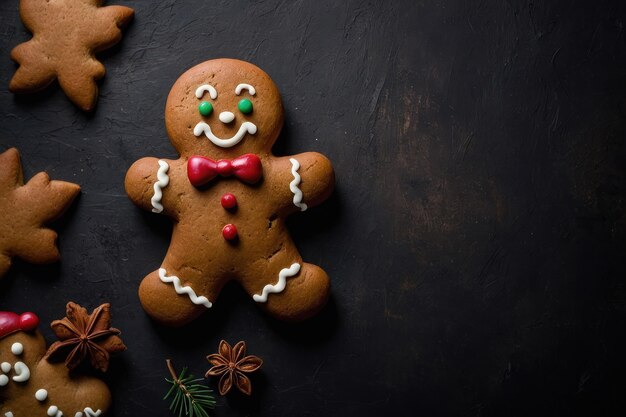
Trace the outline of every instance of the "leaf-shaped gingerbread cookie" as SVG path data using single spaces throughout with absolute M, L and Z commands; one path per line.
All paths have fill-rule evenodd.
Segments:
M 122 39 L 121 29 L 133 18 L 134 10 L 123 6 L 112 6 L 102 7 L 103 0 L 20 0 L 20 16 L 25 26 L 33 35 L 32 39 L 15 47 L 11 53 L 11 58 L 20 65 L 10 83 L 10 90 L 15 93 L 32 93 L 43 89 L 57 79 L 61 87 L 71 101 L 85 111 L 91 111 L 95 106 L 98 94 L 98 87 L 95 81 L 105 76 L 105 67 L 96 59 L 95 54 L 111 47 Z
M 4 275 L 10 266 L 12 257 L 18 257 L 28 262 L 40 264 L 53 262 L 59 260 L 59 254 L 56 244 L 57 234 L 52 230 L 44 227 L 45 223 L 55 220 L 67 209 L 81 189 L 77 184 L 61 181 L 52 181 L 44 171 L 37 174 L 24 185 L 19 153 L 14 147 L 0 154 L 0 278 Z
M 0 312 L 0 415 L 10 417 L 50 416 L 55 417 L 67 416 L 82 417 L 100 417 L 105 415 L 111 403 L 110 391 L 104 382 L 96 378 L 76 375 L 63 363 L 51 363 L 46 352 L 46 344 L 41 334 L 35 330 L 40 320 L 32 313 L 17 314 L 10 312 Z M 119 331 L 112 329 L 115 334 L 102 334 L 110 329 L 104 327 L 109 325 L 109 305 L 105 304 L 96 309 L 92 315 L 88 315 L 85 309 L 73 303 L 68 303 L 68 314 L 95 325 L 89 336 L 94 344 L 98 345 L 108 358 L 108 353 L 126 349 L 118 335 Z M 88 360 L 86 352 L 81 358 Z M 77 350 L 82 350 L 80 346 L 75 346 Z M 97 323 L 91 321 L 90 318 L 96 319 Z

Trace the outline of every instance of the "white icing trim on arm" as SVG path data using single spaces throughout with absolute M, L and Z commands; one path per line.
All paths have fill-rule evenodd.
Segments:
M 224 148 L 229 148 L 238 144 L 244 137 L 246 133 L 255 134 L 257 130 L 256 125 L 251 122 L 246 122 L 242 123 L 237 133 L 233 137 L 226 139 L 219 138 L 213 134 L 209 125 L 204 122 L 199 122 L 194 128 L 194 134 L 197 138 L 204 133 L 207 138 L 215 145 Z
M 202 85 L 196 89 L 195 94 L 198 99 L 201 99 L 205 92 L 208 91 L 210 96 L 213 100 L 217 98 L 218 95 L 216 89 L 212 86 L 207 84 L 203 84 L 205 85 Z
M 167 283 L 173 283 L 176 293 L 180 295 L 185 294 L 190 298 L 191 302 L 197 305 L 202 305 L 207 308 L 211 308 L 212 304 L 207 297 L 203 296 L 198 296 L 193 289 L 189 286 L 181 286 L 181 280 L 176 276 L 166 276 L 166 270 L 163 268 L 159 268 L 159 277 L 162 282 Z
M 153 187 L 154 191 L 153 197 L 151 199 L 151 203 L 153 207 L 152 212 L 157 213 L 161 213 L 165 207 L 161 204 L 162 194 L 162 189 L 166 187 L 169 183 L 169 177 L 167 173 L 169 169 L 169 165 L 163 160 L 158 160 L 159 168 L 157 174 L 157 181 L 155 182 Z
M 255 88 L 252 85 L 248 84 L 242 83 L 238 85 L 237 84 L 235 91 L 236 95 L 240 95 L 243 89 L 244 91 L 244 89 L 248 90 L 249 94 L 253 96 L 256 94 Z
M 290 184 L 290 191 L 294 194 L 293 199 L 293 204 L 299 208 L 303 211 L 307 210 L 308 206 L 302 202 L 303 198 L 303 194 L 299 187 L 301 181 L 301 177 L 297 172 L 300 167 L 300 163 L 294 158 L 289 158 L 292 165 L 291 172 L 294 178 Z
M 300 271 L 301 267 L 299 263 L 293 263 L 290 268 L 283 268 L 279 273 L 279 278 L 277 283 L 273 285 L 269 284 L 264 287 L 261 294 L 257 294 L 253 295 L 254 301 L 259 302 L 266 303 L 269 293 L 280 293 L 285 289 L 287 280 L 286 279 L 287 277 L 291 277 L 295 275 Z
M 16 375 L 12 377 L 13 381 L 18 382 L 25 382 L 29 380 L 30 378 L 30 370 L 26 364 L 22 362 L 16 362 L 14 365 L 14 371 Z

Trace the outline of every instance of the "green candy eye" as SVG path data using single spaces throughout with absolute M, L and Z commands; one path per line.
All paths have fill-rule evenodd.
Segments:
M 213 109 L 213 107 L 211 103 L 204 101 L 202 102 L 201 102 L 198 108 L 199 112 L 202 116 L 208 116 L 212 113 Z
M 242 113 L 246 114 L 250 114 L 253 110 L 253 105 L 251 101 L 247 99 L 242 99 L 238 104 L 238 108 Z

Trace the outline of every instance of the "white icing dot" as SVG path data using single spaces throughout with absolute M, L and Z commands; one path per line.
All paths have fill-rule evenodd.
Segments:
M 8 384 L 9 380 L 9 378 L 5 375 L 0 375 L 0 387 L 6 386 Z
M 1 368 L 2 372 L 7 373 L 11 371 L 12 366 L 10 363 L 6 362 L 2 362 L 0 365 L 0 370 Z
M 78 411 L 75 415 L 75 417 L 83 417 L 83 413 L 79 411 L 79 413 Z
M 13 413 L 9 411 L 10 412 L 6 412 L 5 414 L 5 417 L 14 417 Z
M 40 390 L 36 391 L 35 396 L 36 399 L 41 402 L 45 401 L 47 398 L 48 394 L 47 390 L 43 389 L 38 389 Z
M 11 347 L 11 352 L 15 355 L 20 355 L 23 353 L 24 349 L 23 345 L 21 343 L 17 342 L 15 342 Z
M 47 413 L 48 416 L 53 417 L 57 415 L 58 411 L 58 407 L 53 405 L 48 408 Z
M 230 123 L 235 119 L 235 115 L 232 112 L 226 111 L 224 111 L 219 114 L 219 120 L 223 123 L 228 124 L 226 123 Z

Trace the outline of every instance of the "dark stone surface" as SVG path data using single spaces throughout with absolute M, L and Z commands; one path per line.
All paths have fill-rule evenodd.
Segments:
M 56 86 L 32 97 L 15 97 L 6 90 L 15 67 L 9 58 L 10 49 L 29 37 L 18 17 L 17 1 L 0 2 L 0 148 L 19 147 L 27 176 L 46 169 L 53 178 L 80 182 L 84 191 L 70 213 L 54 227 L 59 231 L 63 263 L 46 267 L 17 263 L 0 282 L 0 308 L 18 311 L 35 310 L 45 323 L 63 316 L 65 301 L 72 300 L 91 307 L 108 300 L 113 304 L 114 324 L 122 330 L 129 350 L 113 360 L 108 378 L 115 400 L 112 416 L 167 416 L 165 357 L 201 376 L 209 366 L 203 356 L 216 350 L 219 340 L 247 340 L 250 352 L 265 359 L 263 371 L 253 377 L 254 396 L 221 398 L 215 415 L 309 416 L 623 416 L 626 411 L 626 281 L 626 144 L 626 50 L 623 1 L 563 0 L 536 2 L 516 0 L 449 1 L 135 1 L 126 1 L 137 13 L 120 46 L 100 55 L 107 69 L 96 113 L 87 116 L 73 106 Z M 325 268 L 333 280 L 333 300 L 320 317 L 303 325 L 286 325 L 267 318 L 237 286 L 227 288 L 212 311 L 187 329 L 169 330 L 153 325 L 140 308 L 136 292 L 140 278 L 160 265 L 172 230 L 166 218 L 137 210 L 125 196 L 122 179 L 131 163 L 142 156 L 176 157 L 163 128 L 164 101 L 173 82 L 186 69 L 204 60 L 223 56 L 249 60 L 269 72 L 282 91 L 288 119 L 276 153 L 287 154 L 310 150 L 326 153 L 336 166 L 337 191 L 328 203 L 290 219 L 291 231 L 305 259 Z M 43 334 L 52 342 L 51 330 L 42 325 Z

